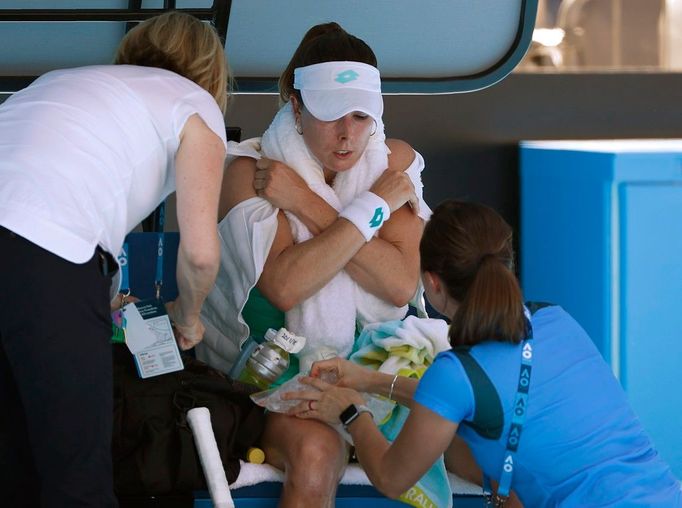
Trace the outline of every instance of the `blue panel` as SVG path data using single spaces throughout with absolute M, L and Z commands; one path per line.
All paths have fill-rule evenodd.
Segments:
M 611 182 L 613 154 L 521 148 L 521 281 L 525 300 L 553 302 L 560 305 L 573 315 L 589 334 L 607 361 L 610 359 L 610 339 L 612 330 L 609 314 L 611 306 L 611 253 L 610 232 L 612 188 Z
M 621 182 L 644 182 L 648 183 L 659 182 L 668 185 L 674 182 L 682 184 L 682 152 L 672 153 L 662 152 L 658 153 L 639 153 L 629 154 L 621 153 L 616 156 L 614 180 Z M 661 147 L 668 150 L 675 146 L 682 151 L 682 143 L 675 143 L 671 141 Z
M 371 485 L 355 485 L 343 484 L 338 487 L 335 504 L 337 508 L 395 508 L 406 507 L 404 503 L 386 498 Z M 278 482 L 265 482 L 252 486 L 238 488 L 231 492 L 236 508 L 277 508 L 282 485 Z M 483 497 L 475 495 L 455 494 L 453 498 L 453 506 L 460 508 L 481 508 L 485 506 Z M 201 491 L 195 493 L 194 508 L 213 508 L 208 492 Z
M 379 496 L 349 496 L 337 495 L 335 502 L 336 508 L 403 508 L 408 505 L 401 502 L 389 499 Z M 233 493 L 233 498 L 236 508 L 276 508 L 279 503 L 279 496 L 267 497 L 256 497 L 258 496 L 240 497 L 239 489 Z M 486 505 L 482 496 L 461 495 L 453 495 L 453 506 L 457 508 L 484 508 Z M 193 508 L 213 508 L 213 504 L 207 494 L 195 498 Z M 373 489 L 370 487 L 345 485 L 347 491 L 349 488 L 366 488 Z M 260 486 L 256 485 L 251 489 L 256 489 Z
M 527 299 L 553 301 L 563 305 L 581 322 L 617 373 L 631 403 L 658 450 L 678 477 L 682 476 L 682 311 L 682 140 L 621 140 L 617 141 L 587 141 L 531 142 L 522 144 L 521 191 L 522 205 L 521 242 L 522 280 Z
M 682 476 L 682 186 L 667 182 L 654 184 L 623 184 L 620 190 L 621 230 L 621 381 L 626 389 L 630 402 L 664 458 L 669 462 L 678 477 Z

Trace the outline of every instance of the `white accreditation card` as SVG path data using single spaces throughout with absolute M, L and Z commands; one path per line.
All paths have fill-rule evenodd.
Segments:
M 156 299 L 141 300 L 131 305 L 135 306 L 135 312 L 130 310 L 126 312 L 127 325 L 126 332 L 126 342 L 134 357 L 139 376 L 143 379 L 171 372 L 182 370 L 184 367 L 168 315 L 162 302 Z M 144 327 L 136 326 L 130 321 L 130 316 L 133 316 L 133 322 L 137 322 L 136 313 L 140 318 Z M 131 331 L 131 323 L 135 327 Z

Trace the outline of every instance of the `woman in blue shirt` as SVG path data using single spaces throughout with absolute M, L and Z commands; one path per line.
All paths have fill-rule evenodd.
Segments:
M 378 373 L 337 358 L 315 364 L 307 381 L 313 388 L 288 397 L 304 399 L 296 408 L 297 416 L 337 423 L 340 419 L 354 439 L 357 457 L 377 489 L 393 498 L 410 488 L 441 454 L 446 453 L 446 464 L 455 465 L 467 458 L 458 436 L 467 444 L 483 474 L 471 465 L 463 475 L 483 483 L 490 477 L 500 496 L 495 503 L 500 506 L 512 488 L 525 506 L 613 506 L 682 507 L 681 485 L 660 457 L 626 400 L 625 394 L 585 332 L 561 307 L 544 304 L 525 305 L 513 270 L 512 230 L 494 210 L 479 204 L 450 201 L 438 206 L 426 227 L 420 246 L 422 276 L 428 301 L 441 313 L 452 318 L 449 336 L 453 349 L 440 354 L 420 381 Z M 376 428 L 359 392 L 371 392 L 388 396 L 412 408 L 398 439 L 389 444 Z M 318 378 L 323 373 L 337 375 L 337 385 L 327 384 Z

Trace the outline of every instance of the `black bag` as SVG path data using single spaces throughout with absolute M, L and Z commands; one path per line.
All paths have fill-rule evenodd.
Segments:
M 256 443 L 262 432 L 264 424 L 264 411 L 250 400 L 248 395 L 257 390 L 249 385 L 232 381 L 220 372 L 189 356 L 183 356 L 184 370 L 144 379 L 138 377 L 132 356 L 125 345 L 114 345 L 114 410 L 112 447 L 115 489 L 117 496 L 158 496 L 189 493 L 207 488 L 191 430 L 186 421 L 186 412 L 193 407 L 207 407 L 211 414 L 211 421 L 228 482 L 235 482 L 240 470 L 239 458 L 244 458 L 248 448 Z

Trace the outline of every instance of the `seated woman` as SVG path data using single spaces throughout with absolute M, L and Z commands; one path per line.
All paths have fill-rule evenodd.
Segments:
M 308 369 L 315 359 L 352 353 L 356 328 L 370 322 L 402 318 L 419 285 L 418 241 L 430 210 L 421 199 L 422 158 L 404 141 L 385 139 L 382 120 L 383 104 L 375 54 L 362 40 L 350 35 L 334 22 L 309 29 L 280 80 L 280 95 L 284 104 L 261 140 L 250 140 L 229 148 L 227 153 L 241 155 L 227 166 L 222 187 L 220 232 L 223 243 L 221 267 L 216 286 L 201 311 L 207 332 L 196 356 L 228 373 L 248 335 L 263 336 L 267 328 L 287 327 L 291 332 L 308 338 L 299 363 L 294 360 L 285 378 Z M 336 432 L 325 424 L 269 413 L 263 443 L 267 461 L 287 473 L 281 500 L 282 506 L 331 506 L 339 478 L 347 460 L 347 448 Z
M 512 230 L 497 213 L 484 205 L 450 201 L 437 207 L 425 228 L 420 247 L 422 276 L 427 298 L 438 311 L 452 318 L 449 336 L 453 349 L 440 354 L 420 381 L 373 372 L 339 358 L 315 363 L 308 382 L 311 390 L 286 395 L 292 399 L 304 399 L 294 410 L 303 421 L 317 420 L 333 423 L 342 422 L 353 438 L 358 458 L 374 485 L 388 496 L 396 497 L 412 484 L 443 452 L 457 453 L 456 434 L 468 444 L 485 476 L 499 484 L 495 505 L 499 507 L 512 487 L 525 506 L 637 506 L 673 508 L 682 506 L 680 484 L 656 451 L 627 401 L 624 392 L 584 330 L 560 306 L 531 304 L 525 307 L 513 270 Z M 392 396 L 412 409 L 394 444 L 386 442 L 363 407 L 363 398 L 358 391 Z M 316 378 L 323 373 L 335 373 L 339 380 L 335 387 Z M 450 464 L 459 458 L 450 456 Z

